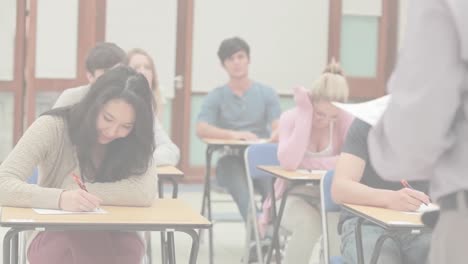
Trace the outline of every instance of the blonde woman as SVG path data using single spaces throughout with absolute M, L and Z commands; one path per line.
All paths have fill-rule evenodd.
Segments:
M 338 63 L 333 60 L 318 79 L 313 84 L 310 90 L 300 87 L 294 89 L 294 99 L 296 103 L 296 107 L 283 113 L 280 118 L 279 129 L 279 137 L 278 158 L 281 166 L 287 170 L 306 169 L 318 169 L 325 170 L 334 169 L 339 154 L 349 128 L 353 119 L 351 115 L 335 107 L 331 102 L 343 102 L 347 101 L 349 89 L 345 78 Z M 282 225 L 292 233 L 285 252 L 285 264 L 308 264 L 315 243 L 321 234 L 321 222 L 319 206 L 319 191 L 318 187 L 300 186 L 293 190 L 287 200 Z M 277 180 L 275 184 L 277 199 L 281 197 L 288 183 L 282 180 Z M 271 204 L 271 198 L 264 203 L 264 213 L 268 212 Z M 264 214 L 259 223 L 267 224 L 269 220 L 268 214 Z
M 155 98 L 156 104 L 156 112 L 157 120 L 155 120 L 155 127 L 156 135 L 155 139 L 157 146 L 154 156 L 158 166 L 169 165 L 174 166 L 178 164 L 180 157 L 180 149 L 172 141 L 162 126 L 165 100 L 161 92 L 154 62 L 150 55 L 146 51 L 136 48 L 129 51 L 127 54 L 128 67 L 129 66 L 145 76 L 149 84 Z
M 137 48 L 130 50 L 127 54 L 128 65 L 134 69 L 138 72 L 143 74 L 147 79 L 154 94 L 156 102 L 157 115 L 158 119 L 162 122 L 165 100 L 161 92 L 159 85 L 158 78 L 154 62 L 150 55 L 143 49 Z

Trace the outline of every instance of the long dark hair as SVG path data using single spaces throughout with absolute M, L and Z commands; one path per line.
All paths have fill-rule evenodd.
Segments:
M 45 114 L 63 116 L 68 126 L 68 132 L 72 142 L 76 149 L 82 175 L 92 179 L 96 182 L 112 182 L 127 178 L 132 175 L 140 175 L 146 172 L 151 163 L 152 158 L 155 148 L 153 124 L 154 120 L 153 111 L 154 100 L 148 83 L 144 75 L 137 73 L 128 66 L 119 66 L 108 71 L 101 76 L 92 84 L 88 93 L 80 102 L 70 107 L 51 110 Z M 135 121 L 131 132 L 126 137 L 114 140 L 106 145 L 106 153 L 99 167 L 95 167 L 92 158 L 92 152 L 97 143 L 98 134 L 96 126 L 96 122 L 98 115 L 105 104 L 114 99 L 120 99 L 132 106 L 135 112 Z

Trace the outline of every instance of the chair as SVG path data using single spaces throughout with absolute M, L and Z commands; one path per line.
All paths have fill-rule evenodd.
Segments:
M 37 184 L 38 180 L 38 176 L 39 172 L 38 173 L 38 168 L 35 168 L 32 175 L 28 178 L 27 182 L 30 184 Z
M 333 212 L 337 212 L 341 211 L 341 207 L 332 200 L 331 193 L 331 187 L 334 175 L 334 171 L 328 171 L 322 179 L 320 185 L 321 207 L 322 229 L 322 249 L 324 261 L 325 264 L 340 264 L 344 263 L 341 256 L 334 256 L 330 257 L 329 244 L 328 221 L 327 214 Z
M 244 262 L 248 261 L 249 257 L 249 243 L 252 230 L 254 232 L 257 257 L 259 263 L 263 263 L 263 256 L 260 241 L 260 234 L 259 236 L 257 217 L 256 204 L 254 196 L 254 192 L 253 179 L 273 179 L 272 175 L 257 168 L 258 165 L 280 165 L 277 156 L 277 144 L 269 143 L 264 144 L 257 144 L 251 145 L 245 150 L 244 154 L 248 189 L 250 198 L 249 209 L 249 213 L 247 218 L 246 247 L 246 252 L 244 255 Z

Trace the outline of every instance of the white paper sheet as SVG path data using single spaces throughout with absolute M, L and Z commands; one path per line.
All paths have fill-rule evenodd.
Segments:
M 75 214 L 107 214 L 107 211 L 103 210 L 102 208 L 98 208 L 93 211 L 81 212 L 76 212 L 60 210 L 48 209 L 43 209 L 33 208 L 33 212 L 34 211 L 39 214 L 46 215 L 56 215 Z
M 323 174 L 327 172 L 326 170 L 311 170 L 303 169 L 299 169 L 295 171 L 298 173 L 309 174 Z
M 268 143 L 269 141 L 269 139 L 259 139 L 257 140 L 245 140 L 246 144 L 252 145 L 255 144 L 261 144 Z
M 337 107 L 368 123 L 372 126 L 376 124 L 378 120 L 379 120 L 386 109 L 390 100 L 391 96 L 387 95 L 376 99 L 361 103 L 350 104 L 346 104 L 334 102 L 333 104 Z
M 438 210 L 441 208 L 437 205 L 432 203 L 427 204 L 429 205 L 421 204 L 418 210 L 416 211 L 421 213 L 437 210 Z
M 403 211 L 404 213 L 409 214 L 421 215 L 426 212 L 437 210 L 438 210 L 441 208 L 436 204 L 431 203 L 427 205 L 423 204 L 421 204 L 417 211 L 411 212 Z

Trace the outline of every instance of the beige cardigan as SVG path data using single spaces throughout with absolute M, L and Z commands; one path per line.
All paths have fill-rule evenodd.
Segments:
M 17 144 L 0 166 L 0 206 L 28 207 L 39 208 L 59 209 L 59 200 L 62 191 L 79 188 L 72 180 L 71 172 L 80 173 L 75 149 L 70 140 L 66 123 L 62 118 L 47 115 L 40 117 L 31 125 Z M 126 179 L 110 183 L 85 183 L 89 192 L 98 196 L 103 200 L 103 205 L 137 206 L 150 206 L 155 198 L 156 194 L 156 166 L 150 166 L 148 171 L 144 175 L 132 176 Z M 32 175 L 33 169 L 38 165 L 40 178 L 38 184 L 27 184 L 27 179 Z
M 45 115 L 38 118 L 28 129 L 8 156 L 0 166 L 0 206 L 27 207 L 40 208 L 59 209 L 59 201 L 61 193 L 65 190 L 77 189 L 78 187 L 71 177 L 72 173 L 80 174 L 75 148 L 72 144 L 69 137 L 66 123 L 62 118 Z M 156 165 L 152 165 L 144 175 L 130 177 L 126 179 L 110 183 L 93 183 L 87 182 L 86 186 L 89 192 L 98 196 L 103 200 L 103 205 L 138 206 L 150 206 L 156 196 L 156 180 L 157 176 Z M 29 184 L 25 181 L 32 175 L 33 170 L 37 165 L 39 169 L 39 179 L 38 184 Z M 31 242 L 37 235 L 38 231 L 26 232 L 26 244 L 24 248 L 28 249 Z

